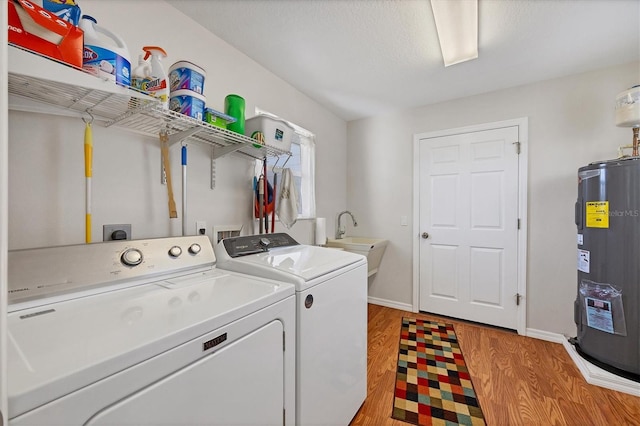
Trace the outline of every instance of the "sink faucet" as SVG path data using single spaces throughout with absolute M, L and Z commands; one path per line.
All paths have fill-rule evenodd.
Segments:
M 342 239 L 342 238 L 346 232 L 345 228 L 340 226 L 341 217 L 345 214 L 347 214 L 351 217 L 353 224 L 354 228 L 358 226 L 357 222 L 353 214 L 349 211 L 343 211 L 338 214 L 336 224 L 336 230 L 335 239 Z

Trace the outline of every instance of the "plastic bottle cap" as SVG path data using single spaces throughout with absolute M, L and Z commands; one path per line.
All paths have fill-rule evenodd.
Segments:
M 166 57 L 167 55 L 166 51 L 162 48 L 158 46 L 145 46 L 141 49 L 146 52 L 144 59 L 146 60 L 150 56 L 151 56 L 153 51 L 159 52 L 163 57 Z

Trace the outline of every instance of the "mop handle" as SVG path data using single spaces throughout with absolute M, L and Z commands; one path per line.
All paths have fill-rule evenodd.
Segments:
M 187 235 L 187 224 L 186 220 L 187 204 L 187 148 L 184 144 L 181 149 L 182 178 L 182 235 L 185 236 Z
M 86 180 L 85 197 L 85 239 L 86 243 L 91 243 L 91 194 L 91 189 L 92 185 L 91 181 L 92 177 L 92 153 L 93 149 L 92 142 L 92 131 L 90 122 L 86 122 L 84 136 L 85 175 Z

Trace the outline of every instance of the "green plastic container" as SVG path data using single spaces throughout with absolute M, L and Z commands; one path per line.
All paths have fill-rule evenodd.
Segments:
M 206 108 L 204 115 L 204 121 L 211 125 L 225 129 L 227 129 L 229 124 L 234 123 L 236 119 L 228 115 L 222 113 L 211 108 Z
M 245 130 L 245 100 L 241 96 L 233 94 L 225 96 L 225 113 L 230 116 L 236 119 L 236 123 L 230 123 L 227 125 L 227 129 L 243 135 Z

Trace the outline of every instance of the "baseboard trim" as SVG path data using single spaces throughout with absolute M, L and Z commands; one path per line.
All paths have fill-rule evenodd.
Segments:
M 577 353 L 575 348 L 564 335 L 541 330 L 526 328 L 526 336 L 555 343 L 561 343 L 581 373 L 586 382 L 590 384 L 640 397 L 640 383 L 618 376 L 592 364 Z
M 621 377 L 602 369 L 583 358 L 576 350 L 574 346 L 566 339 L 561 342 L 565 349 L 572 359 L 577 367 L 580 371 L 587 383 L 594 385 L 640 397 L 640 383 Z
M 526 331 L 526 336 L 555 343 L 562 343 L 566 341 L 566 337 L 561 334 L 546 331 L 542 330 L 527 328 Z
M 405 311 L 413 312 L 413 308 L 412 304 L 404 303 L 399 302 L 386 299 L 384 299 L 368 296 L 368 303 Z

